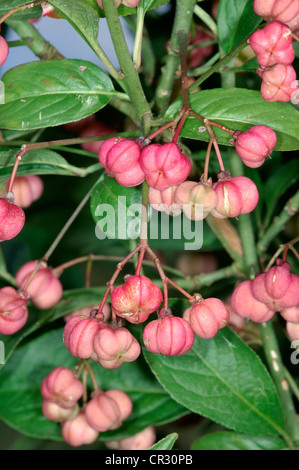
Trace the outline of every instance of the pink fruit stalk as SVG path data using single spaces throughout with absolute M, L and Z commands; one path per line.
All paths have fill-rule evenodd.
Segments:
M 124 318 L 131 323 L 142 323 L 147 319 L 149 315 L 158 309 L 163 299 L 162 291 L 148 278 L 144 276 L 134 276 L 136 275 L 127 277 L 124 285 L 117 287 L 112 291 L 111 298 L 111 302 L 112 308 L 116 315 Z
M 137 359 L 141 352 L 139 343 L 130 332 L 126 328 L 120 327 L 116 328 L 109 327 L 99 330 L 95 335 L 93 344 L 95 353 L 97 358 L 96 360 L 105 368 L 110 369 L 114 369 L 120 367 L 125 362 L 132 362 Z
M 89 425 L 86 419 L 84 412 L 80 412 L 73 420 L 67 421 L 62 424 L 62 435 L 65 441 L 70 445 L 76 447 L 86 444 L 91 444 L 97 440 L 99 433 Z
M 98 136 L 104 135 L 108 135 L 116 131 L 103 123 L 96 121 L 94 121 L 84 126 L 80 133 L 80 137 L 82 138 Z M 81 146 L 84 150 L 97 154 L 104 142 L 104 140 L 100 140 L 98 141 L 82 143 Z
M 192 306 L 185 310 L 183 317 L 190 325 L 195 334 L 200 337 L 206 339 L 214 337 L 217 334 L 218 330 L 224 328 L 227 324 L 229 320 L 229 313 L 223 302 L 216 298 L 209 298 L 194 303 Z
M 242 196 L 240 191 L 238 187 L 232 182 L 230 178 L 224 179 L 219 181 L 212 186 L 215 191 L 217 196 L 217 203 L 215 208 L 211 211 L 211 215 L 218 218 L 236 217 L 241 214 L 243 205 L 242 204 Z
M 235 145 L 236 150 L 245 165 L 254 168 L 260 167 L 264 162 L 267 156 L 270 156 L 277 142 L 277 138 L 275 132 L 269 127 L 261 125 L 256 125 L 244 132 L 237 131 L 234 135 Z
M 85 413 L 86 419 L 89 425 L 94 429 L 100 432 L 116 429 L 120 427 L 123 420 L 127 418 L 132 412 L 132 404 L 131 400 L 127 394 L 120 390 L 114 390 L 114 389 L 106 392 L 98 391 L 93 393 L 93 398 L 86 404 Z
M 147 450 L 155 443 L 156 437 L 155 429 L 151 425 L 137 434 L 133 436 L 128 437 L 118 441 L 109 441 L 105 443 L 109 449 L 128 450 Z
M 0 242 L 12 239 L 19 234 L 23 227 L 25 222 L 25 215 L 23 210 L 15 204 L 8 198 L 0 198 Z
M 94 339 L 99 330 L 109 327 L 102 321 L 81 315 L 72 318 L 67 322 L 64 328 L 63 340 L 66 347 L 73 356 L 81 359 L 96 358 L 96 355 L 94 351 Z
M 4 64 L 7 59 L 9 52 L 9 47 L 5 39 L 1 36 L 0 37 L 0 66 Z
M 292 21 L 298 15 L 299 11 L 299 0 L 255 0 L 253 8 L 256 13 L 261 16 L 268 21 L 271 19 L 277 20 L 283 23 L 287 23 Z
M 269 309 L 264 303 L 257 300 L 253 293 L 253 281 L 247 280 L 239 284 L 235 289 L 232 295 L 231 300 L 231 307 L 236 313 L 242 317 L 251 319 L 253 321 L 258 323 L 262 322 L 266 322 L 274 316 L 275 311 Z
M 155 353 L 162 354 L 166 356 L 178 356 L 187 353 L 192 347 L 194 340 L 194 334 L 187 321 L 182 318 L 173 316 L 170 310 L 165 312 L 165 309 L 161 309 L 158 319 L 147 324 L 143 332 L 143 341 L 145 346 L 150 352 Z
M 25 324 L 28 318 L 27 301 L 21 297 L 19 293 L 12 287 L 8 286 L 0 289 L 0 334 L 7 335 L 13 334 L 20 330 Z
M 32 203 L 40 198 L 43 192 L 44 188 L 43 182 L 39 176 L 33 175 L 26 175 L 24 176 L 16 177 L 13 184 L 13 191 L 15 199 L 15 204 L 21 208 L 25 208 L 29 207 Z M 8 189 L 9 179 L 6 184 Z
M 79 412 L 79 407 L 77 403 L 73 408 L 68 409 L 60 407 L 60 406 L 53 402 L 46 400 L 44 400 L 42 404 L 42 411 L 44 416 L 48 419 L 55 422 L 62 422 L 73 419 L 77 416 Z
M 175 203 L 174 197 L 177 186 L 170 186 L 170 187 L 162 191 L 149 187 L 148 197 L 150 205 L 157 211 L 165 212 L 170 215 L 176 216 L 180 214 L 182 211 L 179 205 Z
M 173 143 L 168 143 L 163 145 L 157 144 L 152 144 L 142 150 L 141 155 L 141 166 L 145 174 L 145 178 L 150 187 L 160 190 L 165 190 L 171 186 L 178 185 L 186 180 L 191 170 L 191 163 L 188 157 L 181 153 L 177 145 Z
M 41 393 L 44 399 L 55 403 L 63 408 L 70 409 L 74 407 L 79 399 L 83 396 L 84 388 L 83 384 L 80 380 L 76 378 L 72 370 L 62 366 L 54 369 L 48 376 L 43 379 L 41 386 Z
M 26 286 L 27 282 L 30 278 L 38 263 L 37 261 L 30 261 L 21 267 L 16 274 L 16 280 L 18 287 L 27 291 L 31 298 L 32 303 L 39 309 L 47 309 L 52 307 L 58 303 L 62 296 L 63 292 L 63 288 L 61 283 L 57 277 L 53 275 L 51 268 L 43 266 L 41 266 L 32 279 L 27 288 Z
M 264 70 L 261 74 L 262 78 L 261 92 L 261 96 L 267 101 L 272 102 L 278 101 L 283 102 L 289 102 L 298 89 L 298 84 L 296 80 L 296 73 L 293 67 L 290 65 L 275 64 L 272 68 Z
M 254 32 L 249 39 L 249 43 L 256 54 L 258 63 L 263 67 L 267 67 L 276 64 L 281 64 L 290 65 L 293 61 L 295 57 L 294 50 L 292 43 L 292 37 L 290 28 L 279 21 L 271 21 L 264 29 Z
M 178 186 L 175 192 L 174 199 L 177 204 L 182 208 L 185 215 L 192 220 L 201 220 L 207 217 L 210 212 L 217 206 L 217 195 L 215 190 L 214 190 L 209 182 L 205 183 L 201 182 L 200 183 L 189 181 L 185 181 Z

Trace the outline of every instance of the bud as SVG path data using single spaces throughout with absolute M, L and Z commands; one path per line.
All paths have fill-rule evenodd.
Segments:
M 7 335 L 13 334 L 20 330 L 25 324 L 28 318 L 27 301 L 21 297 L 19 293 L 12 287 L 8 286 L 0 289 L 0 334 Z
M 55 403 L 63 408 L 69 409 L 74 407 L 79 399 L 83 396 L 84 388 L 83 384 L 80 380 L 76 378 L 72 370 L 62 366 L 61 366 L 54 369 L 47 377 L 43 379 L 41 386 L 41 393 L 44 399 Z

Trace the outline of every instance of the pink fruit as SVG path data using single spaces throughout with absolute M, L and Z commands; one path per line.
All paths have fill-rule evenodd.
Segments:
M 105 443 L 109 449 L 128 450 L 146 450 L 150 448 L 155 442 L 156 438 L 156 434 L 154 429 L 151 425 L 137 434 L 133 436 L 128 437 L 118 441 L 109 441 Z
M 4 63 L 7 59 L 9 52 L 9 47 L 5 39 L 1 36 L 0 37 L 0 66 L 4 64 Z
M 0 334 L 7 335 L 13 334 L 20 330 L 25 324 L 28 318 L 27 301 L 21 297 L 19 293 L 12 287 L 8 286 L 0 289 Z
M 23 210 L 15 204 L 8 198 L 0 198 L 0 242 L 12 239 L 19 234 L 23 227 L 25 222 L 25 215 Z
M 299 305 L 291 308 L 287 308 L 280 311 L 281 316 L 288 322 L 297 323 L 299 323 Z
M 264 29 L 254 32 L 249 39 L 249 44 L 257 55 L 258 63 L 263 67 L 267 67 L 276 64 L 281 64 L 290 65 L 293 61 L 295 57 L 294 50 L 292 43 L 292 39 L 291 30 L 284 24 L 278 21 L 271 21 Z
M 157 211 L 165 212 L 168 214 L 175 216 L 179 215 L 182 211 L 178 204 L 175 203 L 174 197 L 177 186 L 171 186 L 166 189 L 161 191 L 153 188 L 149 187 L 148 197 L 150 205 Z
M 275 64 L 273 67 L 262 72 L 261 77 L 262 75 L 261 95 L 266 101 L 273 102 L 277 101 L 284 102 L 289 102 L 298 89 L 298 84 L 296 80 L 296 73 L 293 67 L 290 65 Z
M 67 421 L 62 424 L 62 435 L 65 441 L 70 445 L 76 447 L 86 444 L 90 444 L 96 441 L 99 435 L 99 433 L 89 425 L 86 419 L 84 412 L 80 412 L 73 420 Z
M 132 187 L 140 185 L 144 180 L 145 178 L 144 173 L 139 163 L 134 164 L 129 170 L 123 172 L 116 173 L 115 176 L 116 181 L 121 185 L 125 187 Z
M 242 176 L 237 177 L 233 177 L 229 180 L 240 190 L 242 201 L 242 207 L 241 214 L 247 214 L 253 211 L 257 205 L 259 198 L 259 194 L 256 186 L 254 182 L 249 178 Z
M 93 393 L 93 398 L 86 404 L 85 413 L 86 419 L 89 425 L 94 429 L 100 432 L 116 429 L 120 427 L 123 420 L 127 418 L 132 412 L 132 404 L 131 400 L 127 394 L 119 390 L 110 390 L 106 392 L 98 391 Z
M 140 354 L 140 346 L 138 342 L 130 332 L 126 328 L 120 327 L 116 328 L 109 327 L 99 330 L 95 335 L 93 344 L 95 353 L 97 357 L 97 361 L 104 367 L 108 369 L 114 369 L 120 366 L 125 362 L 131 362 L 136 360 Z
M 64 316 L 64 318 L 65 322 L 66 322 L 72 318 L 79 315 L 87 317 L 90 317 L 91 312 L 96 309 L 98 309 L 98 305 L 93 305 L 89 307 L 83 307 L 68 314 Z M 108 321 L 110 316 L 110 305 L 106 303 L 103 308 L 102 312 L 104 316 L 104 321 Z
M 299 323 L 294 323 L 287 321 L 286 325 L 286 329 L 288 334 L 292 340 L 299 340 Z
M 286 294 L 289 288 L 291 281 L 290 265 L 286 262 L 282 263 L 282 260 L 277 260 L 277 266 L 273 266 L 273 267 L 269 269 L 265 276 L 264 281 L 265 288 L 269 296 L 274 299 L 278 299 Z
M 164 190 L 171 186 L 177 185 L 185 181 L 189 174 L 191 169 L 191 163 L 188 157 L 181 153 L 177 145 L 173 143 L 168 143 L 163 145 L 157 144 L 152 144 L 144 148 L 141 153 L 141 166 L 145 174 L 145 178 L 150 187 L 160 190 Z
M 133 8 L 137 7 L 140 1 L 141 0 L 122 0 L 121 3 L 125 6 L 132 8 Z
M 147 324 L 143 332 L 143 341 L 145 346 L 150 352 L 155 353 L 162 354 L 166 356 L 178 356 L 187 353 L 192 347 L 194 340 L 194 334 L 187 321 L 183 318 L 172 316 L 170 309 L 168 312 L 163 309 L 161 309 L 158 319 Z
M 192 220 L 201 220 L 207 217 L 210 212 L 217 206 L 217 196 L 216 192 L 208 182 L 206 183 L 201 182 L 185 181 L 178 186 L 175 192 L 174 198 L 175 202 L 182 208 L 185 215 Z
M 26 175 L 24 176 L 16 177 L 13 184 L 13 191 L 15 199 L 15 204 L 21 208 L 25 208 L 29 207 L 32 203 L 40 198 L 43 192 L 44 188 L 43 181 L 39 176 L 33 175 Z M 8 179 L 7 184 L 8 188 L 9 181 Z
M 115 132 L 115 130 L 108 126 L 103 123 L 96 121 L 86 124 L 80 133 L 80 137 L 82 138 L 98 136 L 104 135 L 108 135 Z M 82 143 L 81 146 L 84 150 L 97 154 L 104 142 L 104 140 L 98 140 L 98 141 Z
M 235 140 L 235 147 L 238 154 L 241 158 L 244 164 L 252 168 L 259 168 L 264 162 L 266 157 L 270 156 L 276 144 L 277 140 L 275 132 L 269 127 L 261 125 L 256 125 L 244 132 L 237 131 L 234 136 Z
M 65 367 L 60 366 L 54 369 L 47 377 L 43 379 L 41 386 L 41 393 L 44 399 L 55 403 L 64 408 L 69 409 L 74 407 L 79 399 L 83 396 L 84 388 L 83 383 L 75 377 L 73 371 Z
M 274 315 L 275 311 L 271 310 L 262 302 L 256 299 L 256 298 L 253 294 L 253 281 L 247 280 L 240 283 L 235 289 L 232 295 L 231 300 L 231 307 L 236 313 L 242 317 L 251 319 L 253 321 L 258 323 L 265 322 L 272 318 Z
M 229 313 L 223 302 L 216 298 L 209 298 L 194 303 L 192 306 L 185 310 L 183 317 L 190 325 L 195 334 L 200 337 L 206 339 L 214 337 L 217 334 L 218 330 L 224 328 L 227 324 L 229 320 Z
M 79 407 L 77 403 L 73 408 L 68 409 L 60 407 L 60 406 L 53 402 L 52 401 L 44 400 L 42 406 L 42 411 L 44 416 L 48 419 L 55 422 L 62 422 L 73 419 L 77 416 L 79 412 Z
M 131 323 L 142 323 L 147 319 L 149 315 L 158 309 L 163 299 L 162 291 L 148 278 L 144 276 L 133 276 L 130 276 L 125 280 L 125 284 L 114 289 L 111 294 L 111 303 L 113 311 L 119 316 L 124 318 Z
M 227 179 L 220 180 L 212 186 L 215 191 L 217 196 L 217 204 L 215 208 L 211 211 L 211 215 L 218 218 L 236 217 L 241 214 L 242 210 L 242 196 L 237 185 L 235 185 L 229 178 Z
M 120 137 L 112 137 L 104 141 L 104 142 L 99 151 L 99 160 L 102 166 L 106 169 L 107 161 L 107 156 L 109 151 L 116 145 L 121 142 L 126 140 Z
M 291 21 L 298 15 L 299 11 L 299 0 L 254 0 L 254 4 L 253 8 L 256 13 L 266 19 L 266 20 L 273 19 L 277 20 L 283 23 L 286 23 Z
M 26 290 L 30 296 L 33 304 L 40 309 L 47 309 L 52 307 L 58 303 L 62 296 L 63 292 L 63 287 L 59 280 L 52 272 L 51 268 L 43 266 L 41 266 L 32 279 Z M 16 281 L 19 288 L 24 289 L 33 272 L 38 265 L 38 261 L 30 261 L 21 267 L 16 274 Z
M 93 114 L 91 115 L 86 117 L 78 121 L 71 122 L 64 124 L 64 127 L 68 132 L 73 133 L 78 133 L 86 127 L 95 121 L 96 117 L 95 114 Z
M 72 318 L 67 322 L 64 328 L 63 338 L 65 346 L 71 353 L 75 357 L 82 359 L 95 358 L 96 356 L 94 352 L 94 338 L 98 331 L 104 328 L 109 328 L 105 323 L 94 318 L 88 317 L 81 315 Z

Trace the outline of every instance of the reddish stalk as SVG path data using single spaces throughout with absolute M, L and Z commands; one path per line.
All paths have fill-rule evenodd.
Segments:
M 27 147 L 23 146 L 21 147 L 21 151 L 17 154 L 14 166 L 12 172 L 9 182 L 8 188 L 8 192 L 11 192 L 13 187 L 14 181 L 17 173 L 18 167 L 23 157 L 27 152 L 26 148 Z
M 208 179 L 208 175 L 209 165 L 211 150 L 213 144 L 213 140 L 211 138 L 208 145 L 205 161 L 204 170 L 203 178 L 203 182 L 206 182 Z
M 194 301 L 194 297 L 188 293 L 188 292 L 183 289 L 177 284 L 175 282 L 168 278 L 166 278 L 168 283 L 172 285 L 174 287 L 190 300 L 193 301 Z
M 146 250 L 154 262 L 159 273 L 162 282 L 163 288 L 164 301 L 164 305 L 165 309 L 168 309 L 168 293 L 167 282 L 167 278 L 164 271 L 162 267 L 159 259 L 151 249 L 150 247 L 146 247 L 148 248 Z
M 224 166 L 220 150 L 217 142 L 217 138 L 210 126 L 209 123 L 208 119 L 204 119 L 204 124 L 207 129 L 208 132 L 213 143 L 214 148 L 217 156 L 221 172 L 222 171 L 226 171 Z
M 208 120 L 191 109 L 190 108 L 189 114 L 191 115 L 203 123 L 204 123 L 205 119 L 211 127 L 216 127 L 231 135 L 233 135 L 235 131 L 232 130 L 224 126 L 213 121 Z

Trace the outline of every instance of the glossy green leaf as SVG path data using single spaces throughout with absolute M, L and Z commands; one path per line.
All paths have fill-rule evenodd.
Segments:
M 298 167 L 298 163 L 295 159 L 291 161 L 283 164 L 278 172 L 276 172 L 268 177 L 263 187 L 264 199 L 267 206 L 267 209 L 265 221 L 265 227 L 267 227 L 270 222 L 273 215 L 278 202 L 288 189 L 297 183 L 299 178 Z
M 6 366 L 0 372 L 0 418 L 27 436 L 57 440 L 61 440 L 61 426 L 44 418 L 41 411 L 42 397 L 40 393 L 40 383 L 55 367 L 62 366 L 73 368 L 79 360 L 74 358 L 65 347 L 62 340 L 63 330 L 59 328 L 45 333 L 28 341 L 17 349 Z M 175 420 L 187 413 L 183 407 L 170 399 L 168 394 L 162 389 L 149 371 L 142 358 L 132 363 L 125 363 L 119 368 L 112 370 L 105 369 L 97 363 L 91 363 L 100 388 L 104 389 L 119 388 L 128 393 L 133 402 L 133 413 L 123 424 L 121 428 L 100 435 L 101 440 L 121 439 L 136 434 L 148 426 L 163 424 Z
M 190 104 L 193 110 L 202 116 L 229 128 L 234 131 L 238 130 L 245 131 L 254 125 L 265 125 L 272 128 L 277 133 L 277 144 L 274 150 L 279 150 L 283 151 L 299 149 L 299 111 L 289 103 L 274 102 L 272 103 L 265 101 L 261 96 L 259 91 L 243 89 L 221 89 L 205 90 L 190 95 Z M 182 137 L 191 139 L 209 141 L 209 136 L 208 132 L 201 133 L 197 131 L 202 125 L 201 121 L 193 117 L 188 117 L 181 133 Z M 166 118 L 170 120 L 174 119 L 177 115 L 182 105 L 181 100 L 178 100 L 171 105 L 166 114 Z M 215 127 L 214 130 L 220 144 L 229 145 L 231 135 Z
M 207 340 L 196 337 L 192 348 L 186 355 L 175 357 L 168 357 L 144 351 L 146 360 L 159 381 L 172 398 L 190 410 L 236 431 L 257 434 L 277 434 L 284 425 L 283 415 L 274 385 L 265 367 L 257 355 L 234 333 L 227 327 L 218 332 L 215 338 Z
M 253 10 L 253 4 L 254 0 L 220 0 L 219 8 L 217 18 L 219 41 L 221 46 L 225 53 L 231 52 L 234 48 L 251 34 L 253 33 L 262 20 Z
M 147 450 L 171 450 L 173 447 L 175 442 L 178 438 L 178 434 L 177 433 L 173 433 L 160 440 Z
M 103 180 L 97 185 L 92 194 L 91 199 L 91 210 L 92 216 L 97 224 L 96 229 L 96 234 L 99 239 L 109 238 L 114 239 L 137 239 L 140 232 L 140 223 L 141 203 L 142 199 L 141 190 L 135 187 L 127 188 L 122 186 L 113 178 L 105 176 Z
M 101 69 L 91 62 L 75 59 L 62 59 L 27 63 L 13 68 L 6 72 L 2 78 L 5 86 L 5 104 L 1 105 L 0 127 L 11 129 L 36 129 L 51 126 L 55 126 L 70 122 L 79 120 L 97 111 L 106 105 L 114 94 L 114 90 L 111 80 Z
M 0 17 L 4 16 L 7 13 L 13 9 L 24 5 L 29 3 L 28 0 L 0 0 Z M 41 6 L 36 6 L 32 8 L 28 8 L 23 11 L 17 12 L 13 14 L 13 18 L 15 19 L 19 19 L 36 18 L 41 16 L 42 12 Z
M 286 446 L 283 440 L 274 436 L 255 436 L 230 432 L 218 432 L 214 433 L 208 434 L 194 441 L 191 447 L 191 450 L 259 450 L 282 450 L 286 448 Z
M 18 176 L 22 175 L 31 174 L 41 175 L 44 174 L 52 174 L 74 176 L 83 176 L 84 172 L 84 169 L 78 168 L 70 164 L 56 152 L 48 149 L 40 149 L 28 152 L 21 161 L 18 168 Z M 12 169 L 15 162 L 15 158 L 19 150 L 6 150 L 0 147 L 0 180 L 5 180 L 11 176 Z

